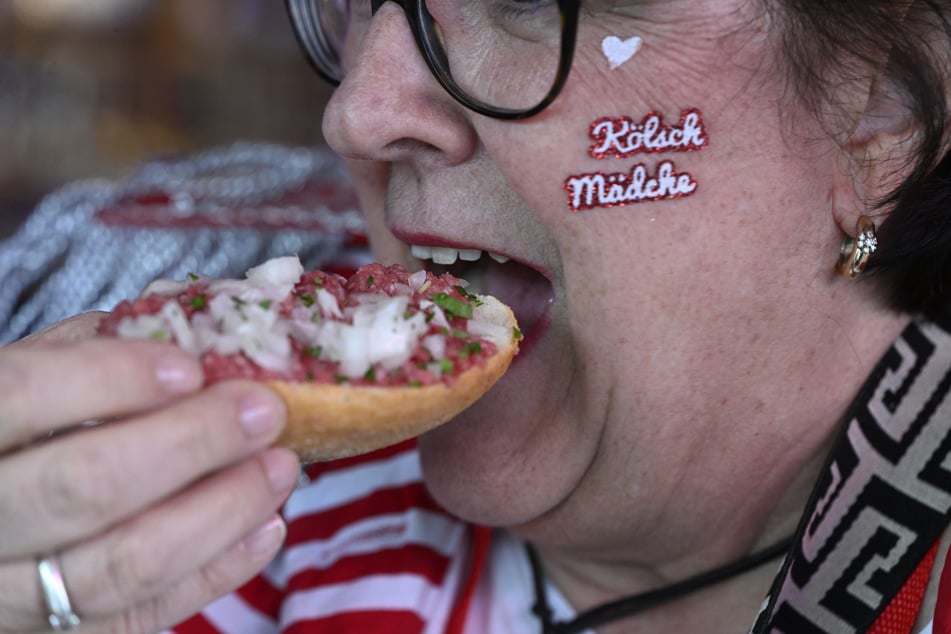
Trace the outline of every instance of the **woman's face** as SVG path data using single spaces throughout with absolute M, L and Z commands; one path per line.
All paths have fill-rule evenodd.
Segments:
M 464 517 L 488 524 L 517 525 L 537 538 L 566 539 L 581 532 L 607 543 L 623 522 L 627 538 L 678 515 L 707 517 L 733 493 L 729 484 L 753 478 L 764 491 L 790 479 L 795 468 L 826 439 L 826 428 L 808 425 L 844 408 L 844 396 L 826 388 L 827 371 L 844 366 L 833 345 L 849 326 L 848 308 L 834 298 L 837 230 L 831 212 L 842 160 L 836 146 L 812 119 L 797 110 L 779 66 L 773 33 L 759 4 L 749 0 L 643 0 L 584 3 L 572 73 L 560 97 L 542 114 L 518 123 L 478 116 L 458 105 L 438 86 L 416 49 L 404 14 L 395 3 L 384 3 L 328 107 L 324 133 L 355 175 L 379 258 L 433 267 L 410 256 L 410 245 L 479 250 L 511 258 L 505 265 L 485 257 L 459 274 L 513 305 L 526 333 L 521 352 L 502 382 L 462 416 L 420 439 L 426 480 L 437 500 Z M 570 208 L 572 177 L 631 173 L 639 163 L 648 179 L 667 169 L 675 174 L 658 188 L 615 191 L 616 197 Z M 653 153 L 620 133 L 622 116 L 639 125 L 653 112 L 675 129 L 690 109 L 702 114 L 684 133 L 652 138 Z M 616 118 L 604 140 L 625 157 L 591 157 L 593 122 Z M 611 35 L 640 49 L 614 69 L 605 51 Z M 619 195 L 632 203 L 610 205 Z M 729 522 L 743 520 L 735 507 Z

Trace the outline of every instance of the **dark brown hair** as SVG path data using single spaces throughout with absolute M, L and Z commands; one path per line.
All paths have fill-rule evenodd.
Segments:
M 949 112 L 948 96 L 951 92 L 951 0 L 776 0 L 783 25 L 784 52 L 794 90 L 817 114 L 828 113 L 830 95 L 835 94 L 836 84 L 872 70 L 896 92 L 916 125 L 916 151 L 907 158 L 905 179 L 878 203 L 875 211 L 888 213 L 879 230 L 880 247 L 870 261 L 869 269 L 882 285 L 890 302 L 898 309 L 915 313 L 947 312 L 951 305 L 951 158 L 948 154 Z

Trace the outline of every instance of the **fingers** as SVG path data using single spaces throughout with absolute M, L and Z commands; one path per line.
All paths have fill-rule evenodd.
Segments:
M 274 517 L 211 563 L 174 586 L 169 592 L 137 606 L 122 616 L 118 632 L 156 632 L 181 622 L 198 612 L 216 599 L 242 586 L 263 568 L 276 554 L 286 535 L 286 526 L 280 518 Z
M 91 631 L 114 632 L 151 632 L 167 627 L 187 617 L 222 594 L 241 584 L 271 560 L 284 537 L 284 526 L 272 515 L 296 483 L 299 466 L 295 455 L 284 449 L 276 448 L 265 451 L 205 479 L 134 518 L 62 553 L 61 566 L 74 609 Z M 0 631 L 24 631 L 41 628 L 45 612 L 36 581 L 36 565 L 27 562 L 0 567 Z
M 279 435 L 286 417 L 285 404 L 275 392 L 255 382 L 224 382 L 204 389 L 200 363 L 170 345 L 109 339 L 86 339 L 93 315 L 32 340 L 0 348 L 0 547 L 0 633 L 48 630 L 36 565 L 38 556 L 58 551 L 74 608 L 83 617 L 84 631 L 113 633 L 156 630 L 182 619 L 254 574 L 272 557 L 283 535 L 283 524 L 271 523 L 252 539 L 247 535 L 266 523 L 296 483 L 299 467 L 295 455 L 283 449 L 267 449 Z M 108 422 L 46 439 L 50 431 L 68 429 L 93 418 Z
M 91 338 L 95 336 L 99 323 L 108 313 L 100 311 L 94 311 L 73 316 L 38 332 L 32 334 L 12 344 L 21 347 L 43 343 L 65 343 L 76 342 Z
M 0 462 L 0 515 L 0 561 L 42 552 L 98 532 L 151 505 L 209 473 L 233 463 L 271 444 L 279 435 L 287 412 L 280 397 L 265 387 L 247 381 L 217 384 L 202 392 L 140 417 L 93 428 L 11 455 Z
M 99 619 L 114 615 L 127 606 L 139 604 L 168 591 L 175 583 L 207 565 L 228 548 L 238 542 L 271 516 L 297 482 L 298 466 L 295 455 L 285 449 L 274 449 L 204 481 L 170 501 L 156 507 L 94 540 L 66 553 L 62 562 L 64 577 L 69 581 L 76 612 L 88 618 Z
M 14 345 L 0 350 L 0 453 L 46 435 L 51 430 L 60 429 L 92 419 L 101 419 L 146 410 L 178 396 L 198 389 L 204 380 L 198 361 L 172 346 L 146 342 L 133 342 L 102 338 L 71 344 L 48 344 Z

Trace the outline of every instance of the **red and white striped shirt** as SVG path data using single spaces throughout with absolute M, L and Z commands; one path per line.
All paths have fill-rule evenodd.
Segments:
M 170 630 L 176 634 L 298 634 L 324 632 L 339 634 L 486 634 L 536 634 L 540 625 L 531 611 L 533 603 L 531 573 L 521 541 L 510 534 L 468 525 L 440 508 L 424 488 L 415 443 L 409 442 L 356 458 L 312 465 L 306 470 L 310 482 L 301 486 L 289 498 L 283 511 L 289 530 L 283 551 L 261 574 L 237 591 L 214 602 L 197 615 Z M 570 619 L 573 613 L 564 598 L 550 586 L 549 599 L 558 619 Z
M 164 634 L 537 634 L 541 626 L 530 608 L 534 603 L 532 575 L 521 540 L 510 533 L 469 525 L 441 509 L 424 488 L 415 442 L 411 441 L 364 456 L 308 466 L 308 481 L 293 492 L 283 509 L 289 532 L 283 551 L 265 570 L 240 589 L 220 599 Z M 556 621 L 572 620 L 574 611 L 556 588 L 547 584 L 547 596 Z M 873 632 L 907 632 L 908 628 L 883 617 Z M 909 614 L 899 622 L 913 621 L 921 597 L 911 601 Z M 936 627 L 936 634 L 951 634 L 951 627 Z M 951 606 L 951 600 L 943 596 L 938 608 Z M 931 562 L 921 570 L 926 584 Z M 931 634 L 931 625 L 920 634 Z

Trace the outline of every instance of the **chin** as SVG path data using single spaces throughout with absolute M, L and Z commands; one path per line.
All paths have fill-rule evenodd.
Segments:
M 597 451 L 597 434 L 586 434 L 577 412 L 578 400 L 572 398 L 573 364 L 564 362 L 572 357 L 549 331 L 549 325 L 536 325 L 536 338 L 527 353 L 520 352 L 507 373 L 482 399 L 452 421 L 420 437 L 419 445 L 424 478 L 428 489 L 438 503 L 450 512 L 464 520 L 488 526 L 515 526 L 535 522 L 561 506 L 579 484 Z

